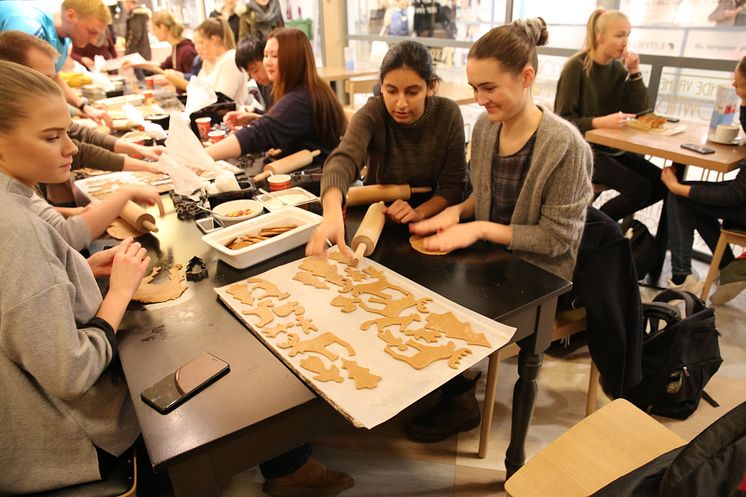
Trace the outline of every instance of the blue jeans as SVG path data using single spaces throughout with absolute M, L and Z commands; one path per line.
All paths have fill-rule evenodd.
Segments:
M 669 193 L 667 200 L 667 216 L 669 235 L 669 247 L 671 251 L 671 259 L 672 275 L 686 275 L 691 274 L 692 247 L 695 228 L 708 246 L 714 253 L 720 234 L 720 219 L 746 227 L 746 205 L 738 207 L 724 207 L 712 206 L 695 202 L 683 197 Z M 733 252 L 727 247 L 720 264 L 721 269 L 734 260 Z M 697 184 L 695 181 L 687 184 Z

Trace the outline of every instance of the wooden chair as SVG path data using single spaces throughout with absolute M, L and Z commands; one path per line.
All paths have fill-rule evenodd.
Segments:
M 31 494 L 27 494 L 27 497 L 136 497 L 137 477 L 137 466 L 134 450 L 129 450 L 130 457 L 123 456 L 118 458 L 116 462 L 105 479 L 94 482 L 81 484 L 50 491 Z
M 515 343 L 497 351 L 490 355 L 488 369 L 478 453 L 479 457 L 483 459 L 486 455 L 493 415 L 499 364 L 504 359 L 517 355 L 519 348 Z M 552 333 L 552 341 L 561 339 L 586 329 L 586 314 L 584 309 L 574 309 L 557 314 L 555 318 Z M 599 371 L 591 359 L 590 374 L 586 402 L 586 417 L 596 410 L 599 380 Z
M 378 78 L 376 77 L 364 76 L 366 77 L 357 77 L 349 79 L 345 81 L 345 90 L 348 95 L 349 103 L 345 108 L 349 108 L 353 113 L 357 108 L 355 101 L 355 94 L 372 94 L 374 87 L 378 82 Z
M 510 497 L 587 497 L 618 478 L 662 455 L 685 444 L 685 440 L 668 429 L 624 399 L 617 399 L 581 421 L 561 435 L 532 458 L 505 483 L 506 494 Z
M 714 253 L 712 259 L 707 276 L 705 280 L 701 295 L 702 301 L 707 301 L 710 289 L 715 278 L 719 271 L 719 266 L 726 247 L 730 244 L 736 244 L 742 246 L 746 246 L 746 229 L 738 228 L 739 229 L 723 227 Z

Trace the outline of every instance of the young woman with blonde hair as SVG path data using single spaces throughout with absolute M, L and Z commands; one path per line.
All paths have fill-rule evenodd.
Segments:
M 558 81 L 555 102 L 555 112 L 575 125 L 582 133 L 595 128 L 619 129 L 637 113 L 650 109 L 651 105 L 639 66 L 639 56 L 627 50 L 628 38 L 632 28 L 626 16 L 619 11 L 598 9 L 590 16 L 587 25 L 584 48 L 566 62 Z M 666 190 L 660 179 L 660 169 L 640 155 L 600 146 L 594 146 L 594 182 L 603 184 L 617 191 L 619 195 L 606 202 L 600 210 L 613 219 L 619 220 L 663 199 Z
M 100 252 L 86 260 L 63 240 L 57 231 L 30 210 L 35 183 L 59 183 L 69 180 L 73 154 L 78 150 L 66 133 L 72 123 L 62 91 L 52 80 L 38 72 L 15 63 L 0 60 L 0 110 L 4 117 L 0 124 L 0 201 L 4 207 L 0 220 L 0 269 L 3 275 L 0 297 L 0 405 L 13 407 L 0 409 L 0 424 L 14 428 L 0 433 L 0 465 L 4 474 L 0 481 L 0 494 L 12 495 L 43 491 L 101 479 L 104 469 L 102 461 L 117 457 L 136 442 L 139 430 L 128 390 L 116 361 L 116 333 L 130 299 L 140 284 L 150 260 L 143 247 L 129 239 L 113 249 Z M 109 275 L 109 290 L 103 299 L 94 277 Z
M 263 63 L 269 81 L 273 84 L 272 95 L 273 106 L 263 115 L 247 112 L 234 112 L 226 115 L 226 120 L 232 127 L 249 124 L 230 136 L 206 149 L 213 159 L 235 158 L 246 154 L 263 152 L 273 148 L 281 150 L 283 155 L 288 155 L 303 149 L 319 149 L 321 153 L 314 162 L 320 165 L 337 145 L 344 134 L 347 124 L 342 107 L 328 84 L 321 79 L 317 72 L 312 49 L 307 37 L 299 30 L 282 28 L 272 32 L 266 41 Z
M 201 23 L 194 31 L 193 40 L 197 51 L 203 62 L 202 66 L 197 76 L 206 79 L 212 88 L 241 104 L 246 102 L 248 93 L 247 80 L 246 76 L 235 63 L 235 42 L 232 31 L 228 23 L 222 18 L 210 18 Z
M 161 74 L 179 89 L 183 90 L 187 87 L 184 75 L 192 72 L 192 66 L 197 53 L 194 43 L 190 39 L 182 37 L 184 26 L 175 20 L 168 11 L 160 11 L 153 14 L 151 21 L 151 30 L 159 42 L 167 41 L 172 47 L 172 53 L 160 63 L 153 61 L 134 65 L 124 62 L 123 67 L 134 67 L 146 70 L 156 74 Z

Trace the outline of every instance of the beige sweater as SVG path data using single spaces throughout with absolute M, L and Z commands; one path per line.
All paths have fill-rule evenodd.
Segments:
M 578 249 L 583 232 L 586 210 L 592 196 L 591 178 L 592 172 L 592 156 L 590 148 L 576 128 L 543 107 L 543 116 L 539 126 L 530 166 L 516 204 L 511 221 L 513 240 L 508 248 L 521 258 L 558 276 L 570 280 L 573 273 Z M 501 124 L 490 122 L 485 112 L 477 121 L 472 137 L 472 154 L 470 163 L 475 200 L 475 216 L 477 220 L 489 220 L 491 200 L 491 171 L 496 142 Z

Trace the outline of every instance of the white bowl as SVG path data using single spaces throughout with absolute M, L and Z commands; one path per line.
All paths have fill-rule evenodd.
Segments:
M 212 209 L 213 215 L 219 222 L 225 226 L 230 226 L 257 216 L 263 212 L 263 207 L 258 201 L 247 199 L 242 199 L 225 202 Z M 231 215 L 241 211 L 250 211 L 242 215 Z
M 253 219 L 204 235 L 201 239 L 215 250 L 218 258 L 235 268 L 242 269 L 258 263 L 306 243 L 321 220 L 321 216 L 296 207 L 289 207 L 284 209 Z M 265 228 L 276 226 L 284 226 L 295 223 L 296 228 L 260 242 L 235 250 L 226 247 L 227 243 L 242 235 L 256 233 Z

